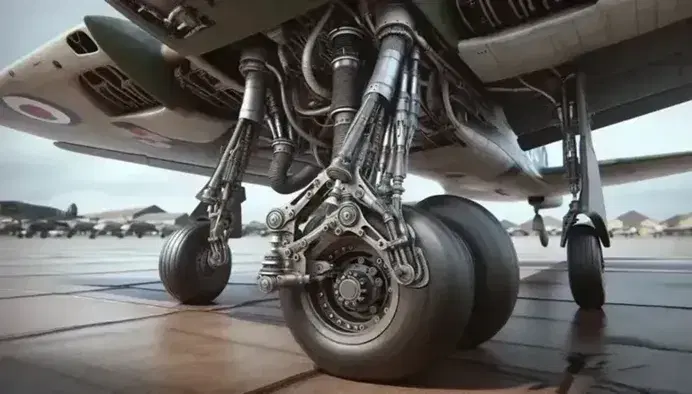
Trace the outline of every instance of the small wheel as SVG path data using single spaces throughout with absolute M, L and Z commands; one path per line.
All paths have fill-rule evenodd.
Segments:
M 473 257 L 475 277 L 475 302 L 469 323 L 462 335 L 459 344 L 460 348 L 473 348 L 490 339 L 502 329 L 512 314 L 517 300 L 520 280 L 518 258 L 511 238 L 502 225 L 488 210 L 471 200 L 449 195 L 438 195 L 419 201 L 418 207 L 434 214 L 463 240 L 468 246 Z
M 576 303 L 583 309 L 599 309 L 605 304 L 605 291 L 603 277 L 604 263 L 600 241 L 596 235 L 588 227 L 578 226 L 570 229 L 567 241 L 567 260 L 569 281 L 571 292 Z
M 473 305 L 473 269 L 470 253 L 463 242 L 431 215 L 406 205 L 404 209 L 405 220 L 415 231 L 417 245 L 422 249 L 429 266 L 429 284 L 419 289 L 400 286 L 387 269 L 379 252 L 354 235 L 324 236 L 309 252 L 310 259 L 329 259 L 335 267 L 336 277 L 310 283 L 306 286 L 281 288 L 279 292 L 283 315 L 295 339 L 319 368 L 330 374 L 348 379 L 367 381 L 394 381 L 420 371 L 432 362 L 453 352 L 460 332 L 465 328 Z
M 48 231 L 40 231 L 39 236 L 43 239 L 48 238 L 49 234 Z
M 544 229 L 538 232 L 540 243 L 543 247 L 547 247 L 549 244 L 549 237 L 548 232 Z
M 191 224 L 178 230 L 169 237 L 164 244 L 159 259 L 159 273 L 162 283 L 169 294 L 184 304 L 197 305 L 208 304 L 218 297 L 225 288 L 230 277 L 231 270 L 230 249 L 226 254 L 229 258 L 226 264 L 213 268 L 208 265 L 208 255 L 210 251 L 208 240 L 210 228 L 209 222 L 205 221 Z

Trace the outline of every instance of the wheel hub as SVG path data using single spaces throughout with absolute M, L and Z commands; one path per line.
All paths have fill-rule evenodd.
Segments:
M 344 278 L 342 275 L 342 280 L 338 288 L 338 295 L 343 298 L 347 302 L 356 300 L 360 295 L 362 291 L 361 287 L 359 283 L 356 279 L 352 278 Z
M 328 251 L 329 260 L 337 267 L 338 276 L 322 280 L 318 285 L 317 294 L 313 293 L 313 306 L 328 324 L 338 331 L 350 333 L 368 331 L 374 328 L 390 310 L 393 295 L 390 280 L 383 260 L 349 244 L 349 246 L 337 247 Z
M 364 312 L 369 311 L 369 308 L 377 303 L 381 298 L 382 294 L 381 290 L 383 286 L 384 282 L 380 275 L 379 270 L 373 265 L 368 264 L 364 257 L 358 257 L 357 262 L 349 267 L 339 276 L 335 282 L 335 288 L 334 292 L 337 300 L 343 308 L 351 311 Z

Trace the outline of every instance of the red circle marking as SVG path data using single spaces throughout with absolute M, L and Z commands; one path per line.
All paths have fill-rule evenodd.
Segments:
M 52 113 L 47 110 L 37 106 L 30 104 L 21 104 L 18 108 L 25 113 L 35 117 L 47 120 L 58 120 Z

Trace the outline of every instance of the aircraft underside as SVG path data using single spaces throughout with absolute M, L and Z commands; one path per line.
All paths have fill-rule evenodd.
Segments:
M 108 81 L 95 72 L 80 70 L 81 87 L 102 93 L 87 100 L 66 88 L 62 94 L 76 105 L 99 105 L 108 114 L 103 127 L 134 132 L 145 146 L 117 148 L 121 142 L 95 137 L 93 126 L 79 130 L 81 136 L 60 138 L 65 149 L 115 158 L 130 154 L 151 157 L 149 165 L 181 169 L 178 156 L 190 157 L 184 171 L 210 175 L 207 185 L 198 193 L 197 222 L 170 235 L 160 255 L 160 277 L 168 292 L 183 303 L 199 304 L 213 301 L 226 287 L 233 262 L 227 240 L 242 236 L 241 204 L 246 198 L 243 182 L 264 183 L 280 194 L 300 193 L 285 205 L 269 210 L 266 219 L 271 241 L 257 281 L 262 292 L 279 294 L 286 323 L 302 348 L 323 371 L 354 380 L 389 381 L 405 378 L 459 347 L 472 348 L 492 338 L 509 319 L 518 296 L 519 274 L 517 256 L 510 237 L 492 213 L 465 197 L 525 198 L 536 209 L 535 228 L 548 242 L 538 210 L 561 205 L 563 191 L 573 195 L 563 224 L 562 246 L 566 246 L 571 288 L 576 302 L 583 308 L 599 308 L 605 303 L 602 248 L 610 246 L 600 172 L 591 138 L 593 110 L 590 97 L 604 77 L 591 66 L 574 60 L 689 17 L 692 6 L 666 13 L 662 1 L 455 1 L 450 9 L 445 1 L 252 1 L 242 2 L 107 0 L 112 5 L 156 39 L 122 21 L 101 17 L 85 17 L 86 30 L 122 77 L 128 76 L 134 111 L 117 99 L 103 100 Z M 548 182 L 523 151 L 544 144 L 546 139 L 563 140 L 564 190 Z M 436 179 L 456 195 L 433 196 L 409 207 L 401 202 L 406 178 L 411 172 Z M 642 2 L 650 5 L 658 17 L 649 25 L 622 13 Z M 602 117 L 617 118 L 612 110 L 627 101 L 598 95 L 597 105 Z M 163 118 L 166 126 L 154 133 L 151 129 Z M 38 127 L 29 131 L 40 136 L 48 133 Z M 149 118 L 149 129 L 135 125 Z M 548 137 L 531 137 L 552 130 Z M 106 60 L 94 58 L 92 67 Z

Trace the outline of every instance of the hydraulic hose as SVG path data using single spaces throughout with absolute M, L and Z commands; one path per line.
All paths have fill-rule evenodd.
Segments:
M 321 169 L 315 166 L 306 166 L 296 173 L 290 176 L 288 174 L 288 170 L 293 162 L 294 148 L 293 144 L 290 140 L 279 138 L 274 141 L 272 145 L 274 149 L 268 173 L 271 188 L 278 193 L 283 194 L 288 194 L 293 193 L 307 186 L 319 173 Z
M 323 148 L 329 148 L 330 145 L 314 137 L 301 128 L 290 108 L 290 103 L 287 91 L 287 88 L 282 75 L 277 68 L 270 64 L 266 64 L 267 69 L 271 71 L 275 76 L 279 85 L 281 97 L 282 105 L 287 119 L 292 128 L 303 138 L 309 142 Z
M 330 4 L 322 17 L 315 26 L 308 38 L 302 53 L 301 65 L 301 69 L 304 79 L 311 90 L 316 94 L 326 99 L 329 99 L 331 94 L 330 90 L 321 86 L 315 77 L 313 71 L 312 56 L 314 47 L 320 33 L 334 10 L 334 4 Z

